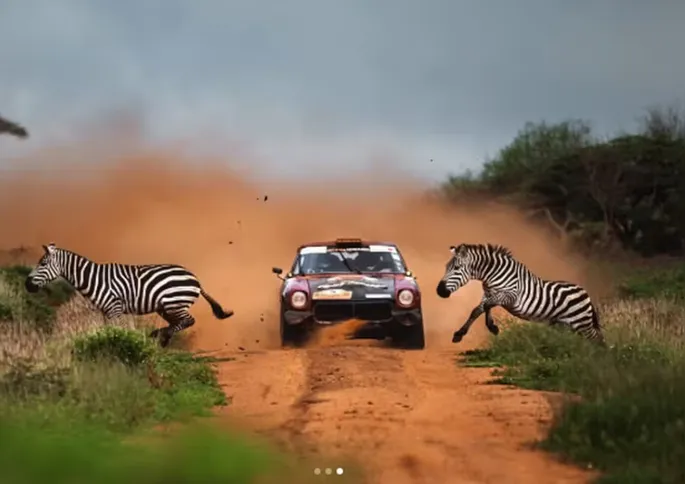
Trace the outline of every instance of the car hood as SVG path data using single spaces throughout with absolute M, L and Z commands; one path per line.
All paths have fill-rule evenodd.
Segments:
M 392 274 L 387 275 L 368 275 L 348 274 L 322 277 L 307 277 L 307 281 L 313 300 L 348 299 L 346 300 L 392 299 L 395 293 L 396 275 Z

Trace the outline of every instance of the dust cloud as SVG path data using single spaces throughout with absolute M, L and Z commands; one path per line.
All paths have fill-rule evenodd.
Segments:
M 404 174 L 389 178 L 387 170 L 377 167 L 362 175 L 341 179 L 323 179 L 267 183 L 215 160 L 191 160 L 170 151 L 146 151 L 117 155 L 91 147 L 83 150 L 89 161 L 79 161 L 78 150 L 62 150 L 47 161 L 25 160 L 4 173 L 0 183 L 0 249 L 10 249 L 21 245 L 35 247 L 52 242 L 101 262 L 144 263 L 170 262 L 183 264 L 198 275 L 205 289 L 225 307 L 235 310 L 234 318 L 221 322 L 214 319 L 206 302 L 201 300 L 191 309 L 198 321 L 192 330 L 197 347 L 208 351 L 241 346 L 247 349 L 273 348 L 278 345 L 277 309 L 279 280 L 271 273 L 271 266 L 290 267 L 297 245 L 316 240 L 350 236 L 397 242 L 422 288 L 428 348 L 451 345 L 451 333 L 462 323 L 481 296 L 479 283 L 471 283 L 447 301 L 437 298 L 434 289 L 449 255 L 448 247 L 462 242 L 488 242 L 504 244 L 541 276 L 584 282 L 584 262 L 565 253 L 547 233 L 525 221 L 517 212 L 507 207 L 478 205 L 446 206 L 425 197 L 426 186 Z M 481 320 L 475 324 L 461 346 L 473 346 L 486 334 Z

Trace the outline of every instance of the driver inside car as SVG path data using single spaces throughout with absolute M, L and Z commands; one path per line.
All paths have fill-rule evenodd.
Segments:
M 332 253 L 327 253 L 323 254 L 317 254 L 315 260 L 313 261 L 312 268 L 309 272 L 311 273 L 344 272 L 348 272 L 348 269 L 337 255 Z
M 360 269 L 365 272 L 394 272 L 394 265 L 389 254 L 374 252 L 361 252 L 355 262 Z

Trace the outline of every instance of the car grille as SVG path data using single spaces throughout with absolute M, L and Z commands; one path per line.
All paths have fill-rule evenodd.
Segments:
M 385 302 L 381 301 L 345 303 L 335 302 L 322 301 L 314 303 L 314 315 L 317 320 L 324 321 L 336 321 L 348 319 L 357 319 L 369 321 L 384 321 L 392 318 L 392 307 L 390 302 Z

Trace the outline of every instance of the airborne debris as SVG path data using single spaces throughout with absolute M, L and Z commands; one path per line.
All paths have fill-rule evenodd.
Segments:
M 264 198 L 265 203 L 268 199 L 268 195 L 265 195 Z
M 237 348 L 241 351 L 245 351 L 245 348 L 241 346 L 240 346 Z
M 234 244 L 233 243 L 233 241 L 231 240 L 227 243 L 230 245 Z

